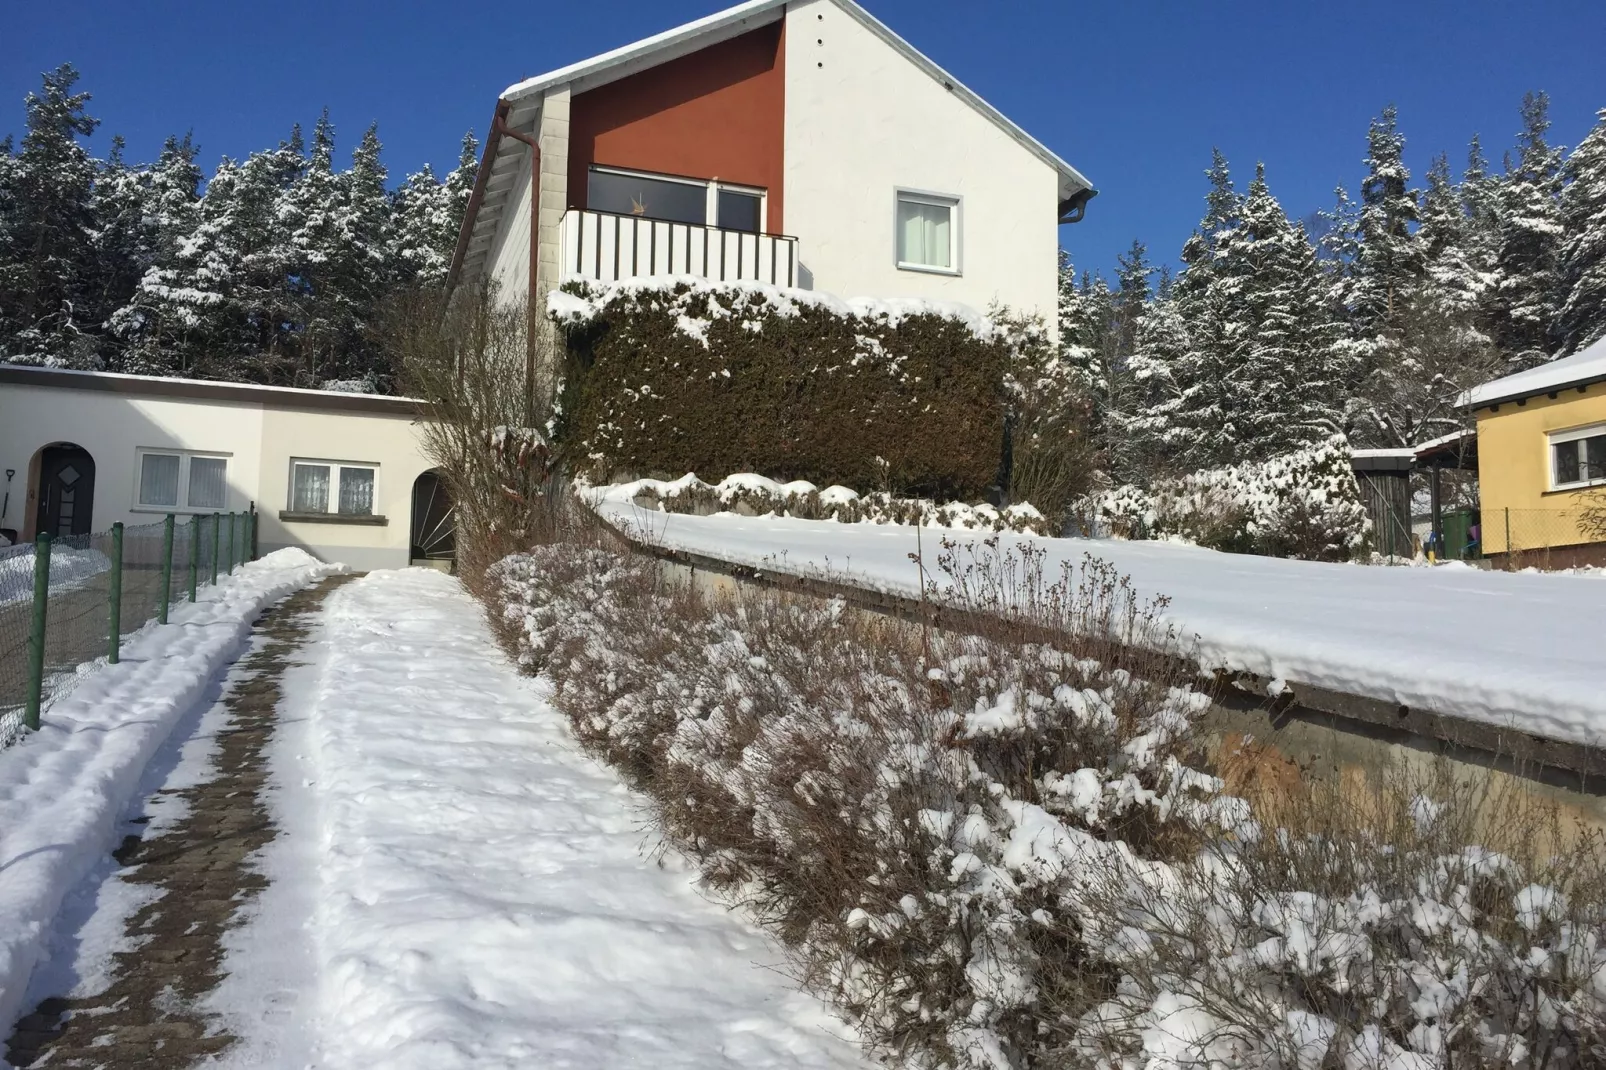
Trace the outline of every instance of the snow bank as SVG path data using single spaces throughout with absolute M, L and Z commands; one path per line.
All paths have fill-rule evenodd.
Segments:
M 986 503 L 968 504 L 961 502 L 937 503 L 927 499 L 902 499 L 880 492 L 863 495 L 845 486 L 833 485 L 822 490 L 804 479 L 783 483 L 752 473 L 735 474 L 712 486 L 690 473 L 672 481 L 645 479 L 593 488 L 582 485 L 581 492 L 589 502 L 631 504 L 663 512 L 710 514 L 729 511 L 748 516 L 770 515 L 846 523 L 897 524 L 974 531 L 1010 531 L 1043 534 L 1047 529 L 1047 519 L 1028 502 L 999 509 Z
M 307 919 L 263 916 L 246 928 L 230 958 L 233 1029 L 248 1041 L 232 1059 L 247 1064 L 253 1052 L 280 1052 L 261 1062 L 285 1066 L 285 993 L 298 993 L 316 1034 L 311 1062 L 331 1070 L 482 1067 L 861 1067 L 855 1045 L 830 1032 L 824 1007 L 763 966 L 783 961 L 775 945 L 693 891 L 691 874 L 677 856 L 643 857 L 643 813 L 617 777 L 581 754 L 561 718 L 503 658 L 479 608 L 452 578 L 429 570 L 374 573 L 330 595 L 315 650 L 320 665 L 286 684 L 286 709 L 311 721 L 297 760 L 276 767 L 275 811 L 287 833 L 269 854 L 270 904 L 285 904 L 284 889 L 301 888 Z M 284 972 L 299 959 L 280 945 L 311 934 L 302 976 Z M 251 983 L 263 963 L 279 962 L 274 985 Z
M 1049 553 L 1049 568 L 1091 555 L 1108 560 L 1144 593 L 1169 597 L 1168 617 L 1186 635 L 1197 636 L 1199 658 L 1207 665 L 1299 682 L 1526 731 L 1552 739 L 1606 747 L 1606 672 L 1600 660 L 1598 581 L 1593 577 L 1495 573 L 1469 568 L 1385 569 L 1224 553 L 1178 543 L 1116 540 L 1031 539 Z M 663 545 L 773 572 L 827 575 L 898 594 L 918 594 L 920 574 L 910 556 L 918 549 L 913 531 L 897 527 L 845 526 L 792 519 L 654 515 L 649 538 Z M 598 510 L 621 526 L 641 522 L 633 508 L 606 501 Z M 1007 554 L 1027 539 L 1005 533 L 997 538 Z M 956 534 L 961 545 L 977 545 L 981 536 Z
M 90 578 L 110 569 L 109 559 L 98 550 L 61 547 L 51 547 L 49 589 L 52 594 L 65 593 L 80 587 Z M 15 546 L 7 546 L 0 553 L 0 606 L 30 601 L 32 597 L 35 556 L 33 543 L 25 543 Z
M 774 286 L 750 281 L 716 281 L 696 276 L 667 275 L 632 278 L 610 283 L 574 278 L 548 295 L 548 315 L 563 326 L 580 326 L 599 316 L 612 302 L 651 300 L 682 311 L 681 331 L 701 341 L 710 321 L 730 316 L 733 308 L 759 302 L 780 317 L 792 317 L 802 308 L 820 309 L 840 317 L 895 327 L 907 316 L 934 315 L 963 323 L 979 341 L 990 341 L 998 330 L 990 319 L 965 303 L 921 298 L 842 298 L 823 291 Z M 689 315 L 695 305 L 699 314 Z
M 149 624 L 124 645 L 120 664 L 104 666 L 51 708 L 38 732 L 0 753 L 0 970 L 0 1020 L 7 1028 L 20 1016 L 25 988 L 64 895 L 115 843 L 116 824 L 130 799 L 146 764 L 181 715 L 198 701 L 221 669 L 241 652 L 255 618 L 266 605 L 334 570 L 299 549 L 283 549 L 243 566 L 236 574 L 198 593 L 198 602 L 173 606 L 168 626 Z

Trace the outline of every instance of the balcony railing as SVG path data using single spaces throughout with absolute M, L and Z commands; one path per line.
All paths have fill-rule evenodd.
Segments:
M 781 286 L 798 285 L 797 238 L 723 229 L 712 226 L 655 220 L 637 216 L 572 209 L 565 213 L 562 230 L 564 275 L 606 281 L 665 275 L 689 275 L 720 281 L 752 281 Z

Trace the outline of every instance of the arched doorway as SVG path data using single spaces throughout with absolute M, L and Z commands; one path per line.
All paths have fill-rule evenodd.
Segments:
M 455 560 L 455 531 L 453 506 L 443 480 L 434 469 L 419 474 L 413 486 L 410 531 L 410 559 L 415 562 L 428 561 L 450 562 Z
M 92 530 L 96 465 L 91 455 L 81 447 L 70 443 L 58 443 L 42 448 L 37 456 L 35 533 L 48 532 L 53 538 L 89 534 Z

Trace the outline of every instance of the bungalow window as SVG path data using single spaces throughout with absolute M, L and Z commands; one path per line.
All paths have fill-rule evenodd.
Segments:
M 374 515 L 377 466 L 357 463 L 295 460 L 292 464 L 289 512 L 297 514 L 313 514 L 358 517 L 370 517 Z
M 156 510 L 180 512 L 207 512 L 221 510 L 227 505 L 227 457 L 197 454 L 188 451 L 139 449 L 138 453 L 138 479 L 135 508 L 139 510 Z
M 588 174 L 587 205 L 589 210 L 625 216 L 696 225 L 712 225 L 724 229 L 762 233 L 765 190 L 758 188 L 734 185 L 714 180 L 703 180 L 593 166 Z
M 1552 490 L 1561 490 L 1584 487 L 1606 483 L 1606 424 L 1554 433 L 1549 436 L 1551 458 Z
M 959 274 L 959 243 L 960 201 L 954 197 L 899 190 L 896 196 L 896 251 L 897 265 L 900 269 Z

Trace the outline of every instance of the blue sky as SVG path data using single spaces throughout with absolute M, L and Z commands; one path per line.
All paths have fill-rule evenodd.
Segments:
M 1076 264 L 1106 271 L 1136 236 L 1162 261 L 1172 260 L 1201 212 L 1210 147 L 1221 146 L 1244 185 L 1263 159 L 1273 190 L 1296 219 L 1331 204 L 1333 185 L 1358 186 L 1368 121 L 1388 102 L 1398 104 L 1413 174 L 1443 149 L 1459 169 L 1470 135 L 1478 131 L 1495 162 L 1514 137 L 1522 92 L 1541 88 L 1552 95 L 1553 140 L 1575 145 L 1606 102 L 1606 3 L 1596 0 L 1386 2 L 1315 3 L 1154 0 L 1144 3 L 959 3 L 952 0 L 868 0 L 871 11 L 1088 175 L 1101 190 L 1083 223 L 1060 230 Z M 439 169 L 452 165 L 464 130 L 484 133 L 497 93 L 512 82 L 706 14 L 720 0 L 606 0 L 600 3 L 446 4 L 385 0 L 228 0 L 77 0 L 67 18 L 52 3 L 8 4 L 0 37 L 0 134 L 22 131 L 22 95 L 37 86 L 38 72 L 67 60 L 78 66 L 103 126 L 96 148 L 121 132 L 134 159 L 151 158 L 167 134 L 194 130 L 205 166 L 278 142 L 298 120 L 308 127 L 329 104 L 345 154 L 368 123 L 377 119 L 393 178 L 427 160 Z

